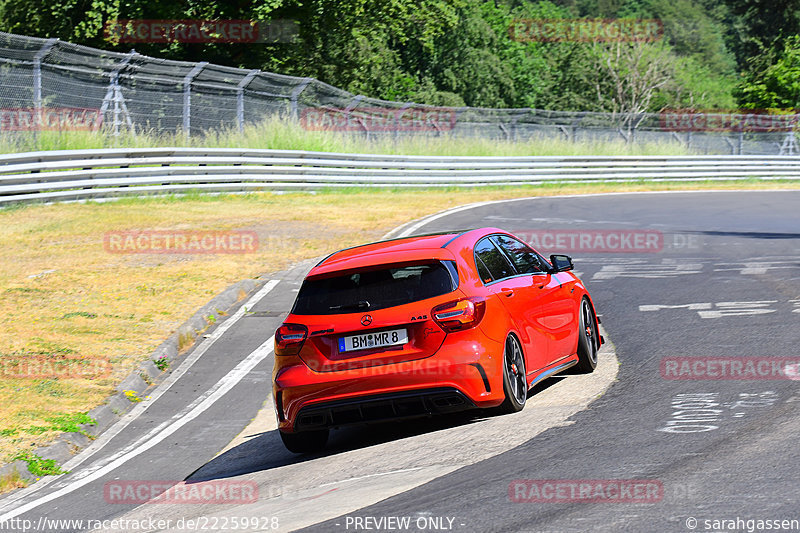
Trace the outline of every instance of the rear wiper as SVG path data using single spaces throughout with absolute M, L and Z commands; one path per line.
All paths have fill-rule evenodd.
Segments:
M 367 309 L 370 307 L 370 303 L 366 300 L 362 300 L 351 304 L 332 306 L 329 307 L 329 310 L 349 310 L 354 309 L 358 310 L 363 309 Z

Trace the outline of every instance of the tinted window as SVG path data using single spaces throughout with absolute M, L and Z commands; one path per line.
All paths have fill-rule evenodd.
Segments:
M 476 265 L 479 276 L 484 283 L 489 283 L 493 281 L 493 277 L 486 266 L 480 258 L 476 255 Z
M 301 287 L 292 312 L 300 315 L 323 314 L 355 313 L 386 308 L 405 304 L 437 296 L 451 292 L 458 286 L 457 271 L 452 261 L 444 261 L 407 266 L 368 270 L 328 278 L 306 280 Z
M 535 253 L 532 249 L 522 242 L 512 238 L 504 236 L 496 236 L 492 238 L 503 250 L 509 257 L 519 273 L 537 273 L 544 272 L 548 269 L 542 262 L 539 255 Z
M 476 267 L 484 283 L 501 279 L 511 276 L 516 275 L 514 269 L 505 257 L 489 239 L 485 238 L 477 243 L 475 249 Z

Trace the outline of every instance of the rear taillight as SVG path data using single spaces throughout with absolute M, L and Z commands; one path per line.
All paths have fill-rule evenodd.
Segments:
M 297 324 L 282 324 L 275 333 L 275 356 L 286 356 L 297 355 L 307 337 L 308 331 L 306 326 Z
M 432 316 L 435 322 L 446 332 L 454 332 L 472 328 L 478 325 L 485 314 L 486 304 L 485 300 L 481 298 L 475 297 L 452 301 L 438 306 L 432 309 Z

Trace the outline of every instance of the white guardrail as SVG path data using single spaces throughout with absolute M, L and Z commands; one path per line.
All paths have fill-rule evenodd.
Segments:
M 451 157 L 388 155 L 266 150 L 183 148 L 139 148 L 32 152 L 0 156 L 0 206 L 18 202 L 49 202 L 150 194 L 178 194 L 191 191 L 214 192 L 314 189 L 330 187 L 422 187 L 538 184 L 544 182 L 688 181 L 745 179 L 780 180 L 800 179 L 800 156 L 677 156 Z

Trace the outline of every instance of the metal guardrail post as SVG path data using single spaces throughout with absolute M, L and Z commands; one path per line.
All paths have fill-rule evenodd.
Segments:
M 34 107 L 37 121 L 41 119 L 42 99 L 42 87 L 41 64 L 42 60 L 59 41 L 56 37 L 48 40 L 36 54 L 33 59 L 33 107 Z
M 308 86 L 315 78 L 304 78 L 303 82 L 294 88 L 290 96 L 291 115 L 295 120 L 299 120 L 298 111 L 298 100 L 300 95 Z
M 736 155 L 736 147 L 732 141 L 730 140 L 728 136 L 724 136 L 722 137 L 729 146 L 731 150 L 731 155 Z
M 464 106 L 463 107 L 459 107 L 455 109 L 455 113 L 453 118 L 453 122 L 452 126 L 450 130 L 450 136 L 451 138 L 455 136 L 455 131 L 460 119 L 463 112 L 470 108 Z
M 794 156 L 798 150 L 798 146 L 794 129 L 794 125 L 792 125 L 792 129 L 787 132 L 781 145 L 780 151 L 780 155 L 785 155 Z
M 395 112 L 394 121 L 394 134 L 393 136 L 396 140 L 399 136 L 399 129 L 400 119 L 406 109 L 410 108 L 415 102 L 406 102 Z
M 349 123 L 352 111 L 364 97 L 364 95 L 357 95 L 353 97 L 353 98 L 343 111 Z M 359 119 L 359 124 L 364 128 L 367 140 L 369 139 L 369 131 L 368 127 L 364 124 L 363 120 Z
M 365 96 L 363 95 L 355 95 L 350 102 L 346 107 L 344 110 L 344 112 L 349 114 L 359 103 L 359 102 L 365 98 Z
M 582 113 L 577 117 L 575 117 L 572 121 L 570 125 L 570 139 L 572 143 L 577 142 L 577 135 L 578 125 L 583 118 L 585 117 L 586 113 Z
M 131 50 L 127 56 L 109 75 L 109 86 L 103 99 L 100 110 L 100 116 L 104 117 L 111 103 L 113 102 L 113 109 L 112 132 L 114 136 L 119 136 L 119 126 L 121 122 L 119 119 L 120 114 L 123 114 L 126 122 L 131 132 L 134 132 L 134 127 L 119 85 L 119 78 L 120 74 L 130 63 L 133 58 L 138 55 L 135 50 Z
M 639 113 L 630 118 L 629 124 L 633 126 L 629 128 L 630 134 L 630 143 L 635 142 L 636 134 L 641 124 L 647 117 L 647 113 Z
M 244 90 L 246 87 L 255 77 L 261 71 L 254 69 L 249 72 L 237 85 L 237 122 L 239 131 L 243 133 L 244 127 Z
M 520 115 L 516 115 L 518 116 L 513 117 L 510 123 L 511 127 L 511 140 L 514 142 L 518 141 L 517 136 L 517 124 L 520 118 L 521 118 Z
M 193 79 L 202 71 L 204 67 L 208 65 L 208 62 L 200 62 L 183 78 L 184 97 L 183 98 L 183 127 L 185 137 L 190 137 L 191 117 L 191 84 Z

